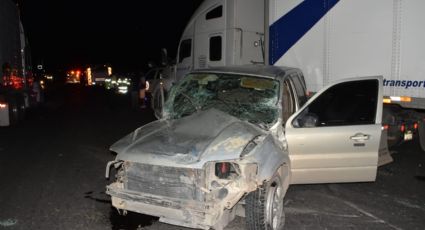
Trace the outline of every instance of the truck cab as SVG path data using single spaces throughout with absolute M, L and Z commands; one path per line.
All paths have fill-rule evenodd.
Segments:
M 264 5 L 263 1 L 251 0 L 206 0 L 200 6 L 193 15 L 186 27 L 181 37 L 178 48 L 175 73 L 177 81 L 186 73 L 193 69 L 203 69 L 211 67 L 237 65 L 255 63 L 264 63 L 264 50 L 262 46 L 264 39 Z M 254 11 L 258 14 L 249 14 Z

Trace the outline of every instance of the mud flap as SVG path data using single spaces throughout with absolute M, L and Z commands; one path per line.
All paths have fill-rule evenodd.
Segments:
M 418 165 L 416 173 L 416 177 L 424 180 L 425 178 L 425 119 L 422 113 L 421 115 L 421 119 L 419 119 L 418 136 L 420 145 L 422 150 L 419 164 Z
M 388 149 L 387 130 L 382 130 L 380 143 L 379 150 L 378 166 L 380 166 L 388 164 L 392 162 L 393 160 Z
M 425 122 L 424 118 L 421 118 L 418 123 L 419 123 L 418 131 L 419 139 L 420 144 L 422 151 L 425 151 Z

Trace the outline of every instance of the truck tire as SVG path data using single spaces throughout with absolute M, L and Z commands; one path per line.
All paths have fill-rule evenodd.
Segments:
M 245 217 L 247 229 L 252 230 L 279 230 L 283 229 L 285 221 L 285 216 L 283 206 L 283 199 L 285 194 L 284 187 L 282 183 L 281 178 L 276 174 L 273 178 L 255 191 L 248 194 L 246 198 Z
M 8 101 L 9 107 L 9 121 L 10 125 L 16 125 L 19 121 L 19 108 L 18 103 L 15 97 L 10 97 Z
M 26 109 L 25 106 L 25 100 L 23 96 L 17 96 L 17 100 L 18 114 L 18 121 L 20 121 L 24 120 L 25 116 Z
M 422 151 L 425 151 L 425 121 L 423 118 L 419 120 L 418 131 L 419 142 L 421 147 Z

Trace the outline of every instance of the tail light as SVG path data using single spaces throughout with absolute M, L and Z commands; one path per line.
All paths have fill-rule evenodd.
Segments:
M 400 127 L 400 131 L 403 132 L 405 131 L 405 124 L 402 124 Z
M 383 130 L 388 130 L 389 129 L 389 125 L 388 124 L 384 124 L 386 125 L 383 125 Z
M 416 131 L 418 128 L 418 123 L 416 121 L 413 126 Z
M 7 106 L 7 104 L 5 98 L 2 96 L 0 96 L 0 110 L 2 108 L 6 108 Z

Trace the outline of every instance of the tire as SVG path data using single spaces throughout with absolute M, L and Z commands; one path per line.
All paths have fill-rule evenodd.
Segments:
M 17 98 L 18 114 L 18 120 L 21 121 L 25 119 L 26 108 L 25 107 L 25 101 L 23 96 L 18 96 Z
M 245 214 L 246 216 L 245 220 L 247 229 L 252 230 L 279 230 L 283 229 L 285 221 L 285 216 L 283 206 L 283 200 L 285 193 L 284 189 L 285 189 L 279 176 L 275 175 L 270 181 L 266 183 L 255 191 L 248 194 L 246 198 Z
M 14 97 L 10 97 L 12 98 L 9 98 L 9 103 L 8 101 L 9 107 L 9 119 L 10 125 L 16 125 L 19 121 L 19 106 L 17 101 Z

